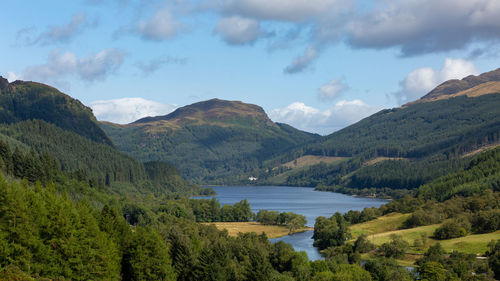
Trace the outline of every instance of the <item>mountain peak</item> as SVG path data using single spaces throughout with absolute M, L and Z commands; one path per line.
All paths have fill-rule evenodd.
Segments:
M 470 75 L 460 80 L 456 79 L 449 80 L 441 84 L 420 99 L 421 101 L 432 100 L 449 96 L 468 90 L 482 84 L 489 82 L 500 82 L 500 67 L 498 69 L 475 76 L 476 75 Z
M 240 101 L 231 101 L 214 98 L 212 99 L 195 103 L 177 109 L 173 112 L 164 116 L 146 117 L 133 122 L 133 124 L 146 123 L 158 121 L 175 121 L 183 123 L 213 121 L 229 121 L 239 119 L 244 119 L 251 118 L 266 122 L 272 122 L 268 117 L 262 107 L 256 105 L 244 103 Z

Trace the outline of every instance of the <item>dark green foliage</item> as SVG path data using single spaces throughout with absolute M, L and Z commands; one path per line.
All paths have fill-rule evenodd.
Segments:
M 374 281 L 383 281 L 387 280 L 396 281 L 407 281 L 414 280 L 413 276 L 406 270 L 402 268 L 396 263 L 394 259 L 381 258 L 376 260 L 368 260 L 364 265 L 364 269 L 368 271 Z
M 444 176 L 428 184 L 421 186 L 418 190 L 418 195 L 426 199 L 435 199 L 439 201 L 443 201 L 448 199 L 455 195 L 466 196 L 470 196 L 478 193 L 486 189 L 491 189 L 496 191 L 500 191 L 499 187 L 500 179 L 500 148 L 495 149 L 478 155 L 468 164 L 466 168 L 461 171 Z
M 82 173 L 82 178 L 90 180 L 94 180 L 97 185 L 104 185 L 108 177 L 108 182 L 137 182 L 146 181 L 148 177 L 144 169 L 143 165 L 130 157 L 119 152 L 111 146 L 97 143 L 89 139 L 72 132 L 63 130 L 52 124 L 39 120 L 34 120 L 0 126 L 0 133 L 15 139 L 31 147 L 40 154 L 47 153 L 58 160 L 58 164 L 62 171 L 68 174 L 73 174 L 78 178 L 77 174 Z M 22 157 L 13 155 L 13 161 L 15 167 L 17 162 L 22 161 Z M 14 174 L 17 176 L 15 168 Z M 19 153 L 15 151 L 14 154 Z
M 500 210 L 497 206 L 497 209 L 480 211 L 475 213 L 472 217 L 471 220 L 472 225 L 472 229 L 474 233 L 484 233 L 493 232 L 500 229 Z
M 434 224 L 441 222 L 445 217 L 441 214 L 436 212 L 431 212 L 428 210 L 419 209 L 411 214 L 410 217 L 403 222 L 403 228 L 410 228 L 427 225 Z
M 180 175 L 175 167 L 167 163 L 161 162 L 147 162 L 143 164 L 150 179 L 156 188 L 155 192 L 160 193 L 168 191 L 169 192 L 180 194 L 189 194 L 190 191 L 192 194 L 209 195 L 214 195 L 215 191 L 210 188 L 202 188 L 196 185 L 190 184 L 183 179 Z
M 0 254 L 1 267 L 12 265 L 31 275 L 38 275 L 51 278 L 62 277 L 73 280 L 106 279 L 117 279 L 120 273 L 119 254 L 114 243 L 107 234 L 99 229 L 97 220 L 91 215 L 91 207 L 84 202 L 75 204 L 63 196 L 58 196 L 52 186 L 42 188 L 38 186 L 32 188 L 15 183 L 10 184 L 0 179 L 0 247 L 5 248 Z
M 176 280 L 176 276 L 170 258 L 168 248 L 162 239 L 155 231 L 151 231 L 151 229 L 145 229 L 141 227 L 137 227 L 129 244 L 125 251 L 123 262 L 124 280 Z
M 391 241 L 389 242 L 383 243 L 379 249 L 383 256 L 387 257 L 388 258 L 399 258 L 403 257 L 406 251 L 409 247 L 409 243 L 402 238 L 404 237 L 393 234 L 391 236 Z
M 374 249 L 375 249 L 375 247 L 368 239 L 367 235 L 366 234 L 362 234 L 364 235 L 359 236 L 354 243 L 353 247 L 353 251 L 361 253 L 366 253 Z
M 217 100 L 212 100 L 183 107 L 168 115 L 140 120 L 129 126 L 118 126 L 108 123 L 101 123 L 102 127 L 112 139 L 119 149 L 143 161 L 166 161 L 177 167 L 183 176 L 198 183 L 211 184 L 248 183 L 248 177 L 257 175 L 261 170 L 263 161 L 288 150 L 296 146 L 318 138 L 318 135 L 303 132 L 284 124 L 273 123 L 260 107 L 241 103 Z
M 328 219 L 321 216 L 317 218 L 314 227 L 314 232 L 313 236 L 314 242 L 314 246 L 320 249 L 325 249 L 331 247 L 340 246 L 344 244 L 346 240 L 350 237 L 350 233 L 348 231 L 348 224 L 344 218 L 341 214 L 337 212 Z
M 278 211 L 274 211 L 260 210 L 256 216 L 256 221 L 264 224 L 271 225 L 284 225 L 288 226 L 291 233 L 298 229 L 304 227 L 307 223 L 305 216 L 293 213 L 294 212 L 285 212 L 279 213 Z
M 489 249 L 487 253 L 486 254 L 488 257 L 488 262 L 490 267 L 493 271 L 496 279 L 500 279 L 500 240 L 496 241 L 491 241 L 489 244 Z
M 456 157 L 487 144 L 498 142 L 500 137 L 500 115 L 496 114 L 500 101 L 500 94 L 492 94 L 474 98 L 460 97 L 431 102 L 414 104 L 404 107 L 381 111 L 357 123 L 283 155 L 267 162 L 269 166 L 276 166 L 304 155 L 336 156 L 351 157 L 348 161 L 334 164 L 318 164 L 305 169 L 287 174 L 286 184 L 294 185 L 313 186 L 321 185 L 328 186 L 338 185 L 353 188 L 382 188 L 387 187 L 395 189 L 404 188 L 408 189 L 415 188 L 436 178 L 464 167 L 466 160 Z M 386 157 L 405 158 L 400 160 L 386 161 L 367 166 L 363 163 L 376 157 Z
M 32 82 L 15 81 L 4 87 L 0 88 L 0 123 L 12 123 L 29 120 L 38 119 L 51 123 L 65 130 L 71 131 L 96 142 L 111 145 L 112 143 L 103 130 L 99 126 L 90 108 L 86 107 L 79 101 L 68 96 L 49 86 L 43 84 Z
M 417 271 L 424 281 L 425 280 L 491 280 L 491 277 L 488 271 L 488 266 L 483 260 L 478 260 L 474 254 L 466 254 L 458 252 L 454 252 L 447 256 L 439 243 L 430 247 L 421 259 L 417 260 L 416 265 L 418 265 Z
M 471 225 L 467 218 L 458 218 L 460 219 L 455 219 L 451 221 L 446 222 L 441 226 L 435 230 L 434 234 L 434 238 L 439 239 L 448 239 L 460 237 L 465 236 L 471 231 Z
M 221 208 L 219 202 L 214 198 L 209 200 L 207 199 L 191 199 L 187 201 L 187 204 L 192 211 L 195 217 L 196 221 L 201 222 L 245 222 L 250 221 L 254 217 L 254 213 L 251 212 L 250 205 L 246 199 L 240 201 L 232 205 L 225 205 Z

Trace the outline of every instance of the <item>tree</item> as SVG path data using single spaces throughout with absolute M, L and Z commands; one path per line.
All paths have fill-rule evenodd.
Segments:
M 406 251 L 409 247 L 409 243 L 403 239 L 403 237 L 399 235 L 392 234 L 391 237 L 391 241 L 389 242 L 383 243 L 380 248 L 380 250 L 383 254 L 385 257 L 392 258 L 399 258 L 403 257 Z

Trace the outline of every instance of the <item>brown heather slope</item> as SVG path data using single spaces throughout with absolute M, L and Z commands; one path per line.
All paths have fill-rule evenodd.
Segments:
M 464 95 L 471 97 L 475 97 L 486 94 L 499 93 L 500 91 L 500 68 L 493 71 L 487 72 L 477 76 L 471 75 L 460 80 L 456 79 L 447 81 L 441 84 L 420 99 L 409 104 L 422 102 L 426 102 L 449 98 Z

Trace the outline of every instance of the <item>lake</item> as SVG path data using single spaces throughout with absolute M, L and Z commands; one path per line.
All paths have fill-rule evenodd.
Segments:
M 314 226 L 315 220 L 318 216 L 329 217 L 336 212 L 344 213 L 350 210 L 361 210 L 366 207 L 377 207 L 389 201 L 382 199 L 354 197 L 337 193 L 313 191 L 313 188 L 299 187 L 273 186 L 226 186 L 220 187 L 211 187 L 216 191 L 218 195 L 213 197 L 218 199 L 221 205 L 234 204 L 246 198 L 250 204 L 252 211 L 256 213 L 260 210 L 275 210 L 281 212 L 292 212 L 306 216 L 308 226 Z M 314 260 L 322 258 L 320 254 L 316 248 L 312 246 L 312 231 L 304 232 L 270 240 L 274 242 L 282 240 L 291 244 L 298 251 L 306 251 L 310 259 Z

